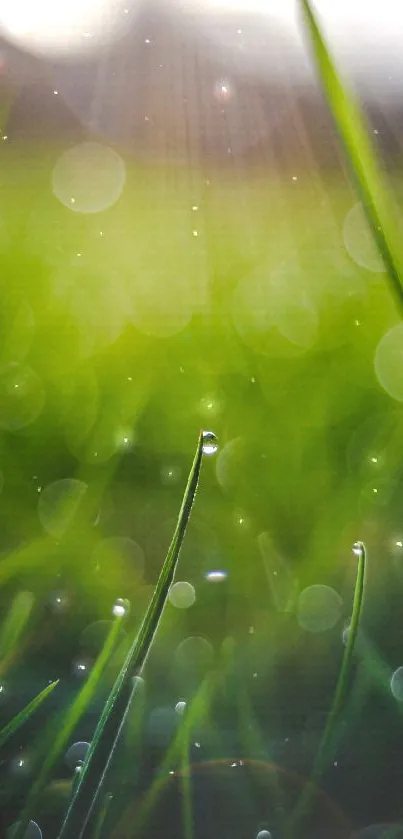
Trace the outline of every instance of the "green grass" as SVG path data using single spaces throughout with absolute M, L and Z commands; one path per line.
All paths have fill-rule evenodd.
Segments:
M 60 149 L 31 149 L 27 159 L 11 144 L 5 153 L 2 189 L 8 218 L 0 245 L 3 265 L 0 287 L 2 336 L 1 362 L 28 365 L 40 377 L 22 407 L 30 412 L 45 393 L 43 411 L 20 431 L 6 424 L 21 408 L 0 385 L 0 453 L 5 482 L 0 513 L 1 548 L 0 580 L 5 616 L 0 631 L 0 672 L 7 688 L 22 672 L 29 683 L 34 668 L 57 667 L 56 643 L 64 663 L 78 652 L 82 631 L 95 620 L 104 620 L 115 597 L 128 594 L 132 603 L 123 660 L 118 644 L 123 619 L 117 618 L 84 684 L 51 720 L 58 732 L 49 746 L 49 729 L 31 738 L 35 770 L 14 837 L 19 839 L 49 797 L 62 755 L 91 711 L 96 718 L 90 751 L 71 792 L 59 839 L 105 839 L 118 810 L 119 785 L 107 790 L 118 748 L 135 716 L 138 683 L 131 680 L 147 666 L 158 683 L 161 703 L 191 685 L 185 716 L 134 813 L 123 814 L 113 835 L 145 830 L 172 768 L 182 777 L 184 836 L 193 837 L 191 742 L 194 729 L 222 706 L 232 708 L 244 756 L 272 758 L 275 724 L 266 743 L 258 712 L 260 702 L 280 717 L 277 674 L 286 663 L 302 693 L 301 705 L 306 717 L 315 704 L 316 654 L 336 686 L 310 775 L 294 811 L 285 814 L 284 825 L 293 836 L 307 813 L 341 735 L 340 721 L 356 726 L 369 688 L 390 696 L 391 665 L 372 642 L 360 642 L 358 633 L 364 586 L 365 549 L 360 553 L 354 582 L 347 548 L 358 535 L 369 545 L 378 600 L 366 605 L 373 633 L 394 615 L 382 598 L 383 572 L 392 591 L 403 583 L 400 559 L 392 556 L 401 530 L 401 449 L 403 410 L 381 387 L 372 364 L 379 341 L 403 312 L 403 266 L 398 209 L 402 196 L 397 171 L 395 194 L 388 188 L 361 109 L 336 67 L 310 2 L 301 0 L 303 16 L 318 74 L 356 189 L 386 271 L 378 275 L 353 262 L 341 241 L 344 218 L 357 197 L 341 172 L 324 174 L 319 193 L 311 172 L 250 173 L 235 184 L 221 172 L 206 180 L 204 172 L 166 166 L 166 171 L 128 161 L 128 187 L 120 203 L 98 217 L 82 218 L 57 204 L 48 189 L 51 170 Z M 295 661 L 292 652 L 301 634 L 295 621 L 299 591 L 317 581 L 336 586 L 348 604 L 354 591 L 350 631 L 336 679 L 334 636 L 307 640 Z M 194 689 L 189 674 L 167 673 L 182 635 L 204 632 L 217 647 L 228 632 L 233 656 L 221 655 Z M 182 475 L 193 443 L 194 430 L 209 423 L 223 442 L 196 509 L 192 511 L 202 457 L 203 437 L 199 440 L 174 535 L 161 571 L 159 562 L 174 524 Z M 67 475 L 89 487 L 77 511 L 56 507 L 48 512 L 46 536 L 38 520 L 38 502 L 43 490 Z M 199 601 L 190 617 L 176 614 L 166 601 L 183 543 L 183 576 L 196 584 Z M 58 684 L 57 698 L 66 680 L 56 679 L 2 728 L 0 744 L 30 746 L 23 726 Z M 134 537 L 146 551 L 147 575 L 139 571 L 120 543 L 109 544 L 117 535 Z M 203 574 L 219 563 L 231 570 L 220 595 L 206 588 Z M 48 614 L 56 587 L 66 594 L 66 612 Z M 282 804 L 283 786 L 270 776 L 270 794 Z M 264 322 L 266 299 L 278 316 L 274 325 Z M 356 661 L 365 667 L 369 682 L 354 679 Z M 370 492 L 378 485 L 386 500 L 376 506 Z M 123 763 L 119 771 L 131 778 L 139 769 Z M 398 659 L 390 629 L 390 660 Z M 302 692 L 307 683 L 313 686 L 309 701 Z M 379 453 L 379 471 L 369 457 Z
M 146 662 L 166 604 L 170 587 L 173 581 L 181 548 L 190 516 L 197 488 L 204 448 L 209 445 L 216 446 L 214 434 L 201 431 L 199 437 L 197 446 L 184 495 L 175 530 L 152 597 L 140 627 L 133 640 L 123 665 L 117 677 L 99 720 L 88 754 L 81 771 L 66 817 L 59 835 L 59 839 L 81 839 L 85 831 L 117 742 L 138 689 L 136 677 L 140 675 Z

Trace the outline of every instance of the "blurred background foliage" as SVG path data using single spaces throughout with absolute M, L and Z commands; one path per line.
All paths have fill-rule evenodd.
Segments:
M 281 836 L 284 813 L 310 770 L 337 678 L 351 611 L 356 569 L 350 546 L 359 538 L 366 542 L 369 556 L 361 644 L 340 731 L 339 751 L 327 771 L 308 833 L 341 836 L 371 823 L 397 821 L 403 816 L 400 797 L 403 681 L 401 602 L 403 549 L 401 440 L 403 429 L 403 329 L 386 283 L 383 268 L 337 150 L 337 141 L 317 91 L 312 94 L 324 125 L 315 143 L 308 137 L 313 123 L 301 105 L 262 143 L 266 155 L 250 159 L 230 147 L 238 134 L 228 121 L 225 152 L 174 160 L 175 131 L 160 146 L 157 113 L 150 131 L 149 154 L 84 127 L 64 128 L 55 74 L 37 86 L 3 79 L 4 117 L 1 146 L 0 291 L 0 611 L 4 620 L 15 598 L 24 598 L 23 630 L 0 663 L 0 714 L 3 724 L 50 681 L 61 682 L 34 719 L 5 745 L 0 760 L 3 830 L 15 818 L 32 780 L 49 719 L 57 726 L 60 712 L 78 691 L 104 641 L 117 597 L 129 598 L 132 608 L 96 702 L 77 728 L 76 742 L 89 742 L 107 690 L 149 600 L 172 533 L 200 427 L 214 429 L 220 449 L 205 465 L 176 580 L 189 583 L 178 606 L 171 597 L 145 670 L 143 696 L 134 708 L 111 775 L 110 836 L 127 837 L 160 765 L 164 767 L 161 795 L 140 835 L 183 835 L 181 776 L 176 762 L 162 763 L 178 725 L 189 763 L 195 766 L 194 835 L 254 837 L 261 828 Z M 65 807 L 76 761 L 61 761 L 37 816 L 45 837 L 52 835 Z M 236 108 L 238 89 L 218 70 L 192 70 L 200 94 L 198 117 L 211 113 L 203 103 L 207 87 L 219 110 Z M 396 202 L 401 203 L 401 175 L 393 154 L 382 157 Z M 42 110 L 63 126 L 50 139 L 39 125 Z M 286 143 L 289 125 L 300 127 L 300 154 Z M 194 727 L 184 727 L 179 701 L 196 710 Z M 204 814 L 216 794 L 225 811 Z M 323 167 L 317 147 L 330 149 L 331 164 Z M 262 93 L 259 103 L 270 125 L 270 108 Z M 23 105 L 31 96 L 38 109 L 31 115 Z M 284 798 L 269 798 L 274 785 L 282 789 Z

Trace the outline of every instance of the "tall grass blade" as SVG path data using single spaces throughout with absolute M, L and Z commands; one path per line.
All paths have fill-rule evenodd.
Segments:
M 354 97 L 343 83 L 331 56 L 310 0 L 300 0 L 304 21 L 309 34 L 320 80 L 322 84 L 326 99 L 345 149 L 347 159 L 359 193 L 365 213 L 383 261 L 397 305 L 403 316 L 403 262 L 401 244 L 401 231 L 397 222 L 395 208 L 378 164 L 375 151 L 361 111 Z
M 324 732 L 310 777 L 307 783 L 288 826 L 287 836 L 296 831 L 299 820 L 307 814 L 319 779 L 327 764 L 334 745 L 336 726 L 345 702 L 357 637 L 363 602 L 365 577 L 366 557 L 365 545 L 361 542 L 356 542 L 353 551 L 358 561 L 356 581 L 354 592 L 352 616 L 349 628 L 347 642 L 331 707 Z
M 4 745 L 7 740 L 27 721 L 59 683 L 59 679 L 50 684 L 42 691 L 24 708 L 17 714 L 13 718 L 7 725 L 0 730 L 0 747 Z
M 53 768 L 60 755 L 63 754 L 72 734 L 80 719 L 87 710 L 94 697 L 104 670 L 114 650 L 121 630 L 121 626 L 124 615 L 115 618 L 101 651 L 82 689 L 64 715 L 63 724 L 44 760 L 37 776 L 31 788 L 24 808 L 18 822 L 13 839 L 23 839 L 26 830 L 40 796 L 51 774 Z
M 140 675 L 152 645 L 164 608 L 174 576 L 180 551 L 189 519 L 198 483 L 203 453 L 204 435 L 201 431 L 173 537 L 160 573 L 154 592 L 139 630 L 134 639 L 102 713 L 81 772 L 79 783 L 73 792 L 72 799 L 59 835 L 59 839 L 81 839 L 87 826 L 114 751 L 115 747 L 125 723 L 133 697 L 138 688 L 138 680 L 132 677 Z
M 15 656 L 18 643 L 30 617 L 34 602 L 34 597 L 32 593 L 23 591 L 18 593 L 15 597 L 11 606 L 8 614 L 2 625 L 0 633 L 0 676 L 4 673 L 11 658 Z

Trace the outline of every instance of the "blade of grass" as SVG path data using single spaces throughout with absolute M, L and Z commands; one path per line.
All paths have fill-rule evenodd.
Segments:
M 59 839 L 81 839 L 85 831 L 113 754 L 115 747 L 125 723 L 133 697 L 138 687 L 137 682 L 133 677 L 140 675 L 154 640 L 174 576 L 197 488 L 203 453 L 204 433 L 201 431 L 174 533 L 153 594 L 139 630 L 134 639 L 102 713 L 80 775 L 79 783 L 73 793 L 71 802 L 59 835 Z
M 111 793 L 107 793 L 103 801 L 102 805 L 99 811 L 96 822 L 92 839 L 101 839 L 106 818 L 111 804 L 113 799 L 113 795 Z
M 4 745 L 7 740 L 27 721 L 58 684 L 60 680 L 56 680 L 50 684 L 43 690 L 24 708 L 17 714 L 13 718 L 7 725 L 0 730 L 0 747 Z
M 331 112 L 344 147 L 347 159 L 362 202 L 363 208 L 384 263 L 392 292 L 401 315 L 403 315 L 403 260 L 401 248 L 401 232 L 396 220 L 396 210 L 378 164 L 376 154 L 360 108 L 352 94 L 343 83 L 331 56 L 310 0 L 300 0 L 304 22 L 310 38 L 314 57 L 328 106 Z
M 62 726 L 43 762 L 38 775 L 31 788 L 24 808 L 20 816 L 13 839 L 23 839 L 28 825 L 39 798 L 48 780 L 54 766 L 59 757 L 63 752 L 70 738 L 80 719 L 87 710 L 93 699 L 106 666 L 115 648 L 125 615 L 118 615 L 114 621 L 99 655 L 83 687 L 65 714 Z
M 315 793 L 317 783 L 328 762 L 334 742 L 335 734 L 335 729 L 345 701 L 357 637 L 363 602 L 365 577 L 366 555 L 365 545 L 361 542 L 357 542 L 353 547 L 353 552 L 358 561 L 355 587 L 354 592 L 352 616 L 346 645 L 331 707 L 324 732 L 310 777 L 304 789 L 288 824 L 286 834 L 288 836 L 296 831 L 299 820 L 307 814 L 312 798 Z
M 14 599 L 8 614 L 2 625 L 0 636 L 0 677 L 5 672 L 9 663 L 11 657 L 15 657 L 18 643 L 29 619 L 34 603 L 34 597 L 32 592 L 18 592 Z

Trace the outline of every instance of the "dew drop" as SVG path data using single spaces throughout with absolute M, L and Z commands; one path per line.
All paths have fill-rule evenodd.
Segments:
M 218 440 L 216 436 L 213 432 L 209 431 L 203 431 L 203 444 L 202 449 L 203 453 L 207 455 L 211 455 L 215 453 L 218 449 Z
M 259 830 L 259 831 L 257 834 L 256 839 L 272 839 L 272 835 L 271 834 L 268 830 L 264 829 L 263 830 Z
M 184 581 L 180 581 L 173 584 L 170 589 L 168 596 L 171 604 L 177 608 L 186 609 L 193 605 L 196 599 L 196 595 L 194 587 L 188 582 Z
M 179 700 L 175 706 L 175 712 L 180 716 L 182 716 L 185 712 L 187 705 L 187 703 L 183 700 Z
M 115 602 L 113 608 L 112 612 L 115 617 L 123 617 L 127 615 L 130 607 L 127 599 L 118 598 Z
M 83 741 L 78 741 L 70 746 L 65 755 L 65 761 L 69 768 L 73 770 L 78 766 L 76 765 L 82 765 L 87 755 L 88 751 L 90 747 L 90 743 Z
M 360 541 L 356 541 L 353 545 L 352 550 L 354 555 L 359 559 L 360 559 L 364 556 L 365 550 L 364 544 Z

